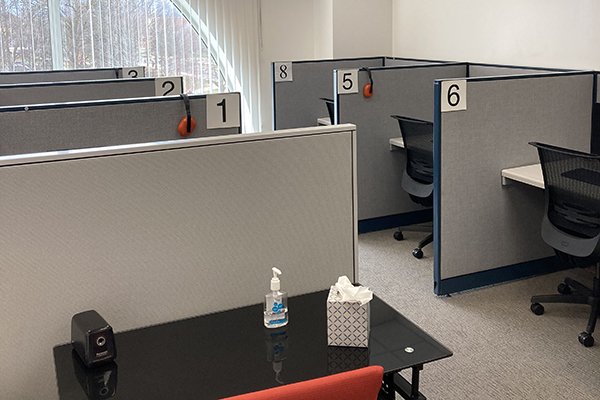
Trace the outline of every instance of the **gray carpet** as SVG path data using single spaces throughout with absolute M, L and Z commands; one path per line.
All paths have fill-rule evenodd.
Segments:
M 577 336 L 586 326 L 590 307 L 575 305 L 547 304 L 544 316 L 536 316 L 528 310 L 530 295 L 555 293 L 557 284 L 567 275 L 579 280 L 589 286 L 593 277 L 593 270 L 575 269 L 462 293 L 447 297 L 438 297 L 433 294 L 433 262 L 431 245 L 425 249 L 425 257 L 421 260 L 414 259 L 410 253 L 424 233 L 405 232 L 406 241 L 398 242 L 392 238 L 392 230 L 359 235 L 360 281 L 371 288 L 375 293 L 453 351 L 453 357 L 426 365 L 422 377 L 422 392 L 429 400 L 477 399 L 561 399 L 600 400 L 600 326 L 595 336 L 597 344 L 591 348 L 585 348 L 577 341 Z

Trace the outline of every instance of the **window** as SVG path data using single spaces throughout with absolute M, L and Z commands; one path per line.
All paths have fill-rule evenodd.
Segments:
M 49 23 L 48 0 L 0 0 L 0 71 L 26 71 L 52 68 L 52 60 Z
M 149 76 L 183 76 L 187 93 L 201 93 L 222 92 L 227 90 L 225 80 L 204 42 L 198 39 L 198 34 L 190 23 L 170 0 L 0 0 L 0 70 L 5 71 L 21 71 L 53 69 L 52 56 L 50 13 L 49 7 L 55 4 L 59 7 L 61 68 L 70 69 L 145 65 Z

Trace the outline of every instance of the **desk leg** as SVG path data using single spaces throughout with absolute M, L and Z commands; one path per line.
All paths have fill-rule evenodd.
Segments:
M 397 392 L 403 399 L 412 400 L 426 400 L 425 396 L 419 392 L 420 376 L 420 372 L 423 368 L 423 365 L 419 365 L 412 368 L 412 378 L 410 383 L 398 373 L 390 374 L 390 376 L 384 378 L 384 384 L 382 387 L 382 392 L 384 391 L 384 387 L 388 389 L 392 389 L 391 392 Z M 380 397 L 380 399 L 394 399 L 394 397 Z M 389 377 L 392 378 L 390 383 Z
M 397 375 L 397 373 L 387 373 L 389 374 L 384 374 L 383 379 L 382 386 L 378 396 L 378 400 L 395 400 L 395 395 L 396 391 L 395 390 L 394 375 Z

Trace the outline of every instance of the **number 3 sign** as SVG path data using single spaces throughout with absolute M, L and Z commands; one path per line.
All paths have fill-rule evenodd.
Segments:
M 442 81 L 441 86 L 441 112 L 446 112 L 463 110 L 467 109 L 467 80 L 459 80 L 457 81 Z

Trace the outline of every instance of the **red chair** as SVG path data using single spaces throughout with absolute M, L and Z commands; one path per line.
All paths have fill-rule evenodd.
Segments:
M 227 398 L 222 400 L 376 400 L 382 384 L 383 374 L 383 367 L 379 366 L 370 366 L 368 367 L 301 382 L 286 385 L 255 392 Z

